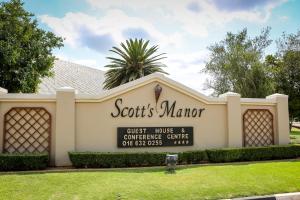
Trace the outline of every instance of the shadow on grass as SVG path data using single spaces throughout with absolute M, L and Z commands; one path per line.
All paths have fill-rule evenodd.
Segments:
M 163 172 L 168 175 L 176 174 L 176 172 L 175 173 L 171 173 L 167 172 L 166 167 L 167 166 L 154 166 L 150 167 L 142 167 L 120 168 L 77 168 L 79 169 L 73 168 L 50 168 L 45 170 L 33 171 L 8 171 L 6 172 L 0 171 L 0 176 L 5 175 L 27 175 L 40 174 L 63 173 L 76 173 L 80 172 L 84 173 L 97 172 L 101 173 L 102 172 L 128 173 L 148 173 Z M 237 166 L 268 163 L 289 162 L 300 162 L 300 158 L 297 159 L 275 160 L 255 161 L 239 162 L 217 163 L 194 164 L 182 165 L 177 165 L 176 170 L 177 171 L 180 171 L 188 169 L 199 168 L 213 167 L 224 166 Z

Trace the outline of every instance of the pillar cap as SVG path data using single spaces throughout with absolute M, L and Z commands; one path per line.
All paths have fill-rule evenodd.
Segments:
M 76 91 L 74 88 L 67 86 L 63 86 L 65 87 L 61 87 L 56 90 L 58 92 L 68 92 L 77 93 L 77 89 Z
M 0 87 L 0 95 L 3 94 L 7 94 L 8 92 L 8 90 L 4 88 Z
M 227 92 L 218 96 L 221 97 L 226 97 L 233 96 L 240 97 L 242 96 L 238 93 L 232 92 Z
M 283 98 L 281 97 L 286 98 L 288 98 L 288 95 L 277 93 L 270 95 L 265 98 L 268 99 L 272 99 L 280 97 Z

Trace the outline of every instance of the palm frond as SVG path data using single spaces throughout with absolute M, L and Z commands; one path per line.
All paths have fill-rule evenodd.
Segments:
M 105 74 L 104 89 L 110 89 L 116 87 L 120 85 L 137 79 L 152 73 L 158 72 L 166 74 L 169 74 L 162 69 L 162 68 L 167 66 L 157 61 L 165 59 L 165 53 L 156 54 L 158 50 L 158 45 L 148 47 L 149 43 L 149 40 L 145 41 L 142 39 L 129 39 L 124 42 L 120 43 L 120 47 L 112 47 L 111 52 L 115 53 L 118 57 L 106 57 L 110 60 L 110 64 L 104 66 L 110 68 Z

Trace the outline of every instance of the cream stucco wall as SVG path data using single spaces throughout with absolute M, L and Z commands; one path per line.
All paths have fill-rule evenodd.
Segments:
M 157 114 L 150 118 L 146 117 L 142 118 L 120 118 L 122 117 L 114 118 L 111 116 L 111 112 L 115 112 L 115 100 L 121 97 L 123 100 L 123 104 L 129 106 L 146 105 L 149 103 L 155 107 L 154 88 L 159 82 L 153 82 L 124 94 L 122 94 L 100 103 L 76 103 L 76 150 L 79 151 L 140 151 L 176 151 L 191 150 L 218 147 L 225 147 L 227 143 L 226 104 L 208 105 L 200 101 L 179 92 L 161 83 L 163 89 L 158 104 L 163 100 L 176 101 L 176 107 L 186 107 L 205 108 L 200 118 L 178 118 L 166 117 L 160 118 Z M 117 127 L 148 127 L 151 126 L 161 127 L 174 126 L 194 126 L 194 145 L 182 147 L 157 147 L 143 148 L 121 149 L 117 149 Z
M 68 157 L 68 151 L 93 151 L 112 152 L 137 151 L 141 152 L 150 151 L 178 152 L 182 151 L 224 147 L 240 147 L 243 143 L 242 117 L 244 112 L 248 109 L 267 109 L 272 113 L 275 138 L 275 144 L 289 144 L 288 113 L 288 97 L 285 95 L 276 94 L 269 96 L 265 99 L 252 99 L 240 98 L 240 95 L 235 93 L 227 93 L 217 98 L 208 97 L 197 92 L 159 74 L 153 74 L 105 92 L 98 96 L 91 96 L 77 95 L 74 89 L 69 88 L 65 88 L 58 90 L 56 95 L 44 96 L 46 95 L 24 94 L 6 94 L 6 92 L 0 92 L 0 149 L 2 152 L 3 146 L 3 116 L 11 107 L 43 107 L 50 113 L 52 118 L 51 151 L 50 155 L 52 164 L 58 166 L 65 166 L 71 164 Z M 169 127 L 167 126 L 175 127 L 192 126 L 194 131 L 193 134 L 193 146 L 170 147 L 126 148 L 117 148 L 117 127 Z M 110 112 L 116 112 L 115 103 L 116 99 L 120 98 L 124 99 L 122 105 L 135 107 L 149 104 L 155 108 L 155 101 L 154 88 L 158 84 L 163 88 L 158 103 L 159 106 L 162 101 L 167 100 L 171 103 L 176 100 L 176 108 L 205 108 L 200 117 L 191 118 L 183 117 L 179 118 L 165 117 L 159 117 L 154 110 L 153 118 L 146 117 L 121 117 L 113 118 Z

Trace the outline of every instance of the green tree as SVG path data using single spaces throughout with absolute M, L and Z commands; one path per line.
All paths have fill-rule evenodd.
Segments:
M 257 98 L 264 97 L 270 93 L 270 81 L 267 69 L 262 62 L 265 48 L 270 45 L 269 35 L 270 27 L 262 30 L 261 34 L 258 36 L 250 39 L 247 34 L 247 29 L 244 29 L 236 34 L 229 32 L 226 35 L 225 39 L 208 47 L 210 54 L 210 58 L 202 72 L 210 74 L 212 78 L 207 81 L 207 87 L 214 90 L 213 96 L 214 94 L 216 96 L 229 91 L 240 93 L 242 97 L 246 97 Z
M 23 7 L 23 3 L 19 0 L 13 0 L 9 2 L 1 2 L 0 5 L 0 87 L 6 88 L 10 92 L 21 92 L 25 93 L 30 92 L 35 92 L 39 83 L 41 78 L 47 76 L 51 75 L 51 69 L 55 58 L 52 54 L 52 49 L 54 48 L 63 46 L 61 37 L 56 37 L 53 33 L 45 31 L 39 28 L 36 19 L 33 19 L 34 15 L 26 11 Z
M 156 54 L 158 49 L 158 45 L 148 47 L 149 41 L 145 41 L 142 39 L 128 39 L 125 44 L 123 43 L 120 44 L 121 48 L 113 47 L 110 51 L 117 54 L 119 57 L 106 57 L 112 62 L 104 67 L 110 68 L 105 75 L 104 89 L 110 89 L 131 81 L 132 81 L 155 72 L 160 72 L 166 74 L 168 74 L 161 68 L 166 66 L 159 61 L 167 57 L 162 57 L 166 53 Z
M 296 34 L 283 34 L 281 38 L 277 42 L 277 47 L 278 49 L 276 55 L 270 55 L 266 57 L 266 62 L 270 68 L 271 76 L 272 74 L 273 82 L 274 92 L 281 93 L 285 94 L 289 96 L 289 105 L 290 123 L 296 118 L 300 119 L 300 31 Z

